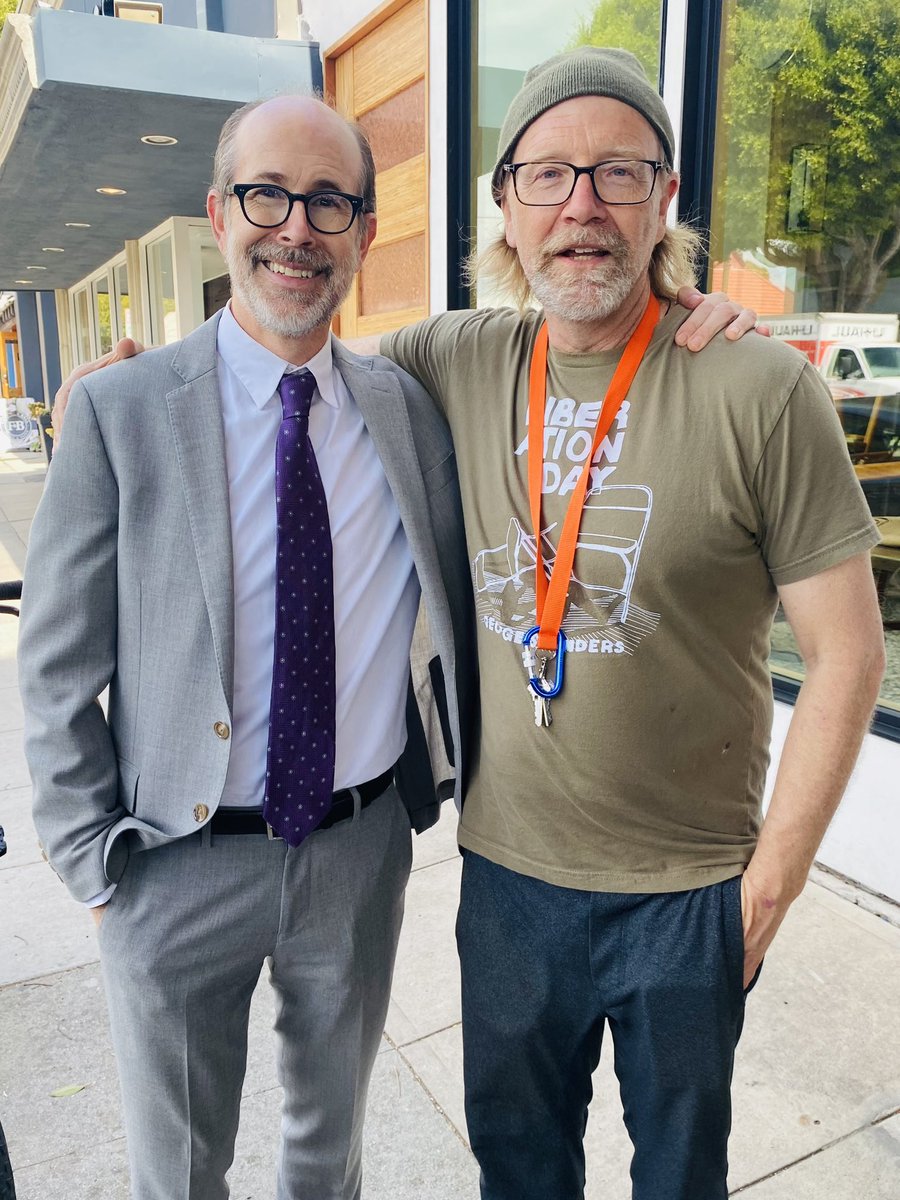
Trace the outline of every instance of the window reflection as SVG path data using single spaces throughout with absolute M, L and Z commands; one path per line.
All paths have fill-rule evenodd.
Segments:
M 887 0 L 862 12 L 855 0 L 725 0 L 715 165 L 715 185 L 710 243 L 711 284 L 773 319 L 773 331 L 807 353 L 829 387 L 844 430 L 848 451 L 883 539 L 871 556 L 884 621 L 889 664 L 881 699 L 884 705 L 900 711 L 900 344 L 897 315 L 900 301 L 900 95 L 896 85 L 896 44 L 900 18 L 900 0 Z M 802 679 L 803 662 L 781 613 L 773 635 L 772 667 L 779 673 Z

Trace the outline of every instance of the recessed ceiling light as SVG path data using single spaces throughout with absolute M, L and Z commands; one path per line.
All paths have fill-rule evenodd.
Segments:
M 42 247 L 43 252 L 63 253 L 65 252 L 64 248 L 53 246 Z
M 36 265 L 29 265 L 25 268 L 30 272 L 35 271 L 44 271 L 48 269 L 44 266 Z
M 140 137 L 142 143 L 153 146 L 171 146 L 178 144 L 178 139 L 167 135 L 157 134 L 151 134 Z
M 67 228 L 74 228 L 85 229 L 91 227 L 90 223 L 80 222 L 67 222 L 65 224 Z
M 19 280 L 15 280 L 14 283 L 18 284 L 31 285 L 32 281 L 28 280 L 21 279 Z
M 99 187 L 95 191 L 101 195 L 112 196 L 119 196 L 127 194 L 126 190 L 114 187 Z

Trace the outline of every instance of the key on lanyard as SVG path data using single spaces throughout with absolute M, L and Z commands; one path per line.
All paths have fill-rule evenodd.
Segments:
M 526 644 L 523 648 L 522 654 L 523 664 L 529 680 L 526 690 L 534 705 L 534 721 L 536 726 L 549 728 L 552 722 L 549 699 L 537 693 L 530 683 L 531 676 L 535 676 L 543 681 L 546 670 L 548 655 L 536 651 L 531 645 Z

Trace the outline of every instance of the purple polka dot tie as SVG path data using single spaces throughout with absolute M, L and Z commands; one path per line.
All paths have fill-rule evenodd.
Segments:
M 275 642 L 265 794 L 262 816 L 293 847 L 314 831 L 330 810 L 334 786 L 335 740 L 335 651 L 333 601 L 332 543 L 325 494 L 308 431 L 310 404 L 317 382 L 309 370 L 283 376 L 278 389 L 284 411 L 276 445 L 276 494 L 277 530 Z

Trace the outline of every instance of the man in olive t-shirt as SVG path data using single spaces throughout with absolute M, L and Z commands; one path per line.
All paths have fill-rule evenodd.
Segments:
M 465 857 L 458 935 L 462 967 L 467 1119 L 486 1200 L 574 1200 L 584 1194 L 583 1133 L 603 1028 L 610 1026 L 628 1129 L 635 1146 L 632 1174 L 634 1200 L 725 1200 L 732 1064 L 748 989 L 789 905 L 798 894 L 852 767 L 878 691 L 884 646 L 868 551 L 877 540 L 829 395 L 806 360 L 783 344 L 718 339 L 699 357 L 678 352 L 672 336 L 686 314 L 674 301 L 686 273 L 691 235 L 664 222 L 677 186 L 669 117 L 635 59 L 623 51 L 582 48 L 531 70 L 504 123 L 493 183 L 506 234 L 487 256 L 496 274 L 538 299 L 542 310 L 448 313 L 384 338 L 382 350 L 424 384 L 446 411 L 456 447 L 477 611 L 482 713 L 480 749 L 459 826 Z M 565 564 L 563 524 L 586 462 L 589 468 L 562 618 L 565 652 L 548 660 L 544 688 L 565 668 L 547 727 L 523 666 L 523 644 L 551 607 L 536 597 L 538 575 Z M 773 708 L 767 660 L 771 622 L 780 599 L 808 666 L 766 819 L 760 813 Z M 594 431 L 613 373 L 646 329 L 649 342 L 614 420 L 595 451 Z M 543 410 L 543 446 L 531 446 L 528 432 L 530 386 Z M 542 323 L 550 336 L 546 368 L 530 383 Z M 529 497 L 529 466 L 536 452 L 540 513 L 536 529 Z

